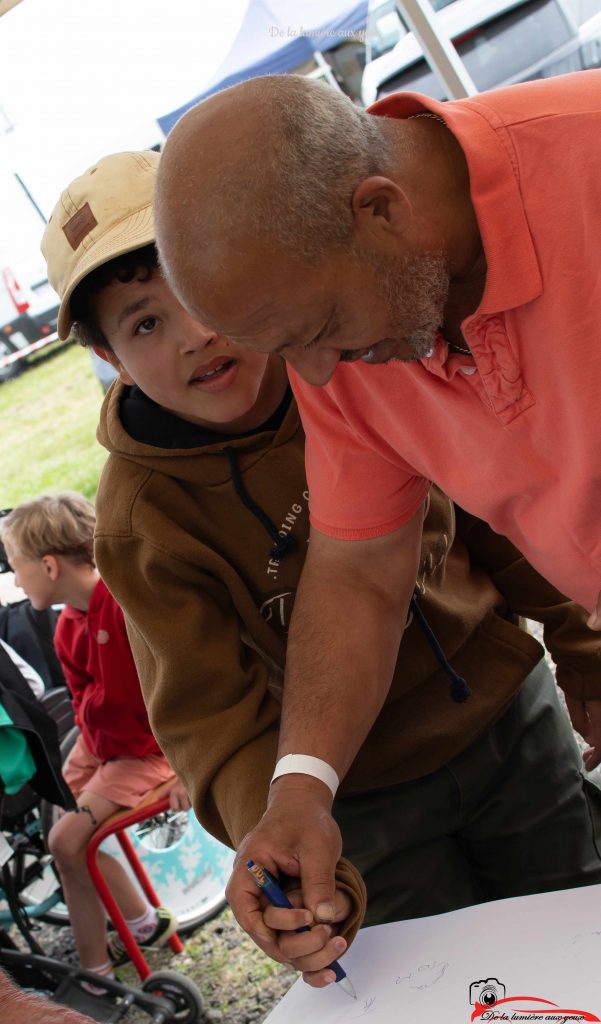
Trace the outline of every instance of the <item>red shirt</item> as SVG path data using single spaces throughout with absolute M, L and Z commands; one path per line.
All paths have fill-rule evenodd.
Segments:
M 103 761 L 125 756 L 138 757 L 161 754 L 150 728 L 137 673 L 127 635 L 123 612 L 100 579 L 94 591 L 87 613 L 67 605 L 59 616 L 54 639 L 55 647 L 72 695 L 76 721 L 90 752 Z
M 330 382 L 323 389 L 309 385 L 290 372 L 307 437 L 307 468 L 313 525 L 321 532 L 345 539 L 374 537 L 399 528 L 418 509 L 432 479 L 458 503 L 509 537 L 535 567 L 564 593 L 591 610 L 601 586 L 601 71 L 592 71 L 526 84 L 445 104 L 411 93 L 389 97 L 372 108 L 375 114 L 403 118 L 427 109 L 443 118 L 463 148 L 469 168 L 470 186 L 487 260 L 487 280 L 480 307 L 461 324 L 474 358 L 450 353 L 442 336 L 432 356 L 414 364 L 339 364 Z

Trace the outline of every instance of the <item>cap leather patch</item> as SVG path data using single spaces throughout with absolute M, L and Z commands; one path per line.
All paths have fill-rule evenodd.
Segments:
M 83 240 L 93 229 L 98 223 L 90 207 L 89 203 L 87 203 L 77 211 L 63 227 L 63 231 L 72 249 L 76 250 Z

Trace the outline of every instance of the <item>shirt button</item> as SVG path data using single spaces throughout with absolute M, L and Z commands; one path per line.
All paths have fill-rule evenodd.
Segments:
M 461 372 L 466 375 L 472 375 L 476 372 L 476 368 L 474 367 L 464 367 Z

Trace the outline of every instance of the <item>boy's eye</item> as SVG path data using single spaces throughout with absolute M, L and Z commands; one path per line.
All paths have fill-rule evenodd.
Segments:
M 152 332 L 155 328 L 158 321 L 156 317 L 152 316 L 146 317 L 137 324 L 134 333 L 139 334 L 147 334 Z

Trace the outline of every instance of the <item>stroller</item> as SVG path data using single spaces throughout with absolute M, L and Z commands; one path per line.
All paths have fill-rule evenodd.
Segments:
M 40 812 L 40 798 L 71 811 L 76 804 L 62 777 L 60 741 L 74 726 L 67 688 L 52 688 L 39 702 L 35 699 L 27 683 L 4 649 L 0 644 L 0 898 L 9 909 L 0 913 L 0 965 L 20 988 L 43 994 L 52 1001 L 79 1011 L 100 1022 L 117 1022 L 125 1019 L 131 1007 L 143 1012 L 155 1024 L 195 1024 L 205 1019 L 202 999 L 193 982 L 173 971 L 161 971 L 148 975 L 140 989 L 103 977 L 103 995 L 91 994 L 85 983 L 97 986 L 97 976 L 83 969 L 46 956 L 35 937 L 32 919 L 43 916 L 60 897 L 56 893 L 35 906 L 27 906 L 26 890 L 50 867 L 51 859 L 45 848 Z M 29 950 L 23 953 L 9 933 L 9 925 L 15 925 Z

